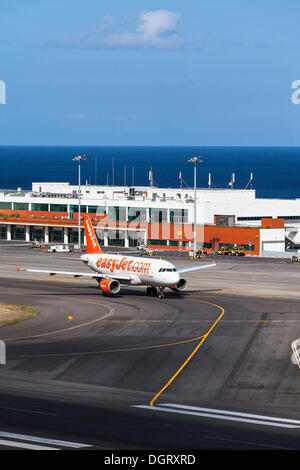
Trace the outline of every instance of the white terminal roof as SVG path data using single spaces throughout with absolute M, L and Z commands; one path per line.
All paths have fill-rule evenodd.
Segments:
M 214 223 L 214 215 L 234 215 L 237 223 L 252 225 L 259 225 L 261 217 L 286 217 L 286 223 L 300 223 L 300 199 L 266 199 L 256 198 L 255 190 L 249 189 L 235 189 L 197 188 L 197 221 L 204 223 Z M 81 185 L 81 204 L 93 206 L 109 206 L 171 209 L 183 209 L 187 210 L 189 221 L 193 222 L 194 194 L 193 188 L 160 188 L 152 186 L 115 186 L 93 185 Z M 76 205 L 78 198 L 78 185 L 71 185 L 67 182 L 33 182 L 31 190 L 25 191 L 20 188 L 16 190 L 0 190 L 0 207 L 2 202 L 24 202 L 30 204 L 35 203 Z

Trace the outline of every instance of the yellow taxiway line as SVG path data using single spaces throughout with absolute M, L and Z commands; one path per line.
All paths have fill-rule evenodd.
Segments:
M 154 397 L 150 402 L 150 406 L 153 406 L 154 403 L 157 399 L 171 384 L 182 371 L 191 360 L 200 348 L 210 334 L 219 322 L 223 316 L 225 312 L 224 308 L 218 305 L 209 302 L 201 301 L 199 299 L 199 302 L 207 303 L 208 304 L 216 307 L 221 310 L 221 314 L 219 315 L 217 319 L 210 328 L 205 335 L 204 335 L 199 343 L 189 356 L 180 367 L 176 372 L 164 386 Z

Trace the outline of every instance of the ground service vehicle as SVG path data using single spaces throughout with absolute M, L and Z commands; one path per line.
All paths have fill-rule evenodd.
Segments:
M 240 256 L 245 256 L 245 250 L 243 246 L 239 245 L 234 245 L 234 247 L 229 251 L 229 255 Z
M 57 253 L 66 252 L 70 252 L 71 250 L 69 246 L 67 245 L 51 245 L 47 250 L 48 252 L 52 252 L 54 253 L 59 252 Z
M 146 255 L 151 256 L 156 254 L 156 251 L 152 250 L 147 247 L 144 247 L 139 250 L 140 252 L 140 256 Z
M 229 255 L 230 250 L 227 247 L 223 246 L 216 252 L 216 254 L 221 255 Z
M 141 244 L 136 246 L 137 250 L 141 251 L 148 248 L 146 244 Z
M 35 241 L 31 244 L 33 245 L 30 245 L 30 248 L 41 248 L 42 246 L 42 244 L 36 240 L 33 240 Z
M 189 251 L 188 256 L 191 259 L 198 259 L 203 258 L 204 260 L 207 253 L 206 251 L 202 249 L 198 249 L 197 251 L 196 249 L 196 253 L 195 257 L 193 251 Z

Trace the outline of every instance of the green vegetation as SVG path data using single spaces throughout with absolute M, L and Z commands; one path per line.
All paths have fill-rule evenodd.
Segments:
M 34 317 L 38 315 L 38 311 L 32 307 L 24 306 L 20 306 L 8 304 L 0 303 L 0 327 L 1 327 L 17 323 Z

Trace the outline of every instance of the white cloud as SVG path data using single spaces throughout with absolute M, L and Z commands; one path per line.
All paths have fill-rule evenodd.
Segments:
M 142 12 L 134 22 L 127 19 L 118 20 L 112 16 L 105 17 L 94 30 L 83 33 L 76 37 L 70 37 L 62 39 L 52 39 L 50 42 L 51 46 L 60 47 L 96 49 L 119 48 L 132 48 L 136 49 L 143 48 L 169 49 L 182 47 L 186 43 L 179 35 L 179 23 L 181 18 L 181 14 L 166 10 L 156 10 L 154 11 Z M 124 25 L 131 26 L 133 22 L 136 28 L 132 31 L 128 30 L 123 31 Z
M 137 28 L 137 33 L 141 35 L 142 41 L 150 45 L 156 44 L 160 44 L 173 43 L 178 40 L 176 34 L 181 16 L 180 14 L 171 12 L 166 10 L 158 10 L 156 11 L 146 12 L 142 12 L 139 17 L 139 24 Z

